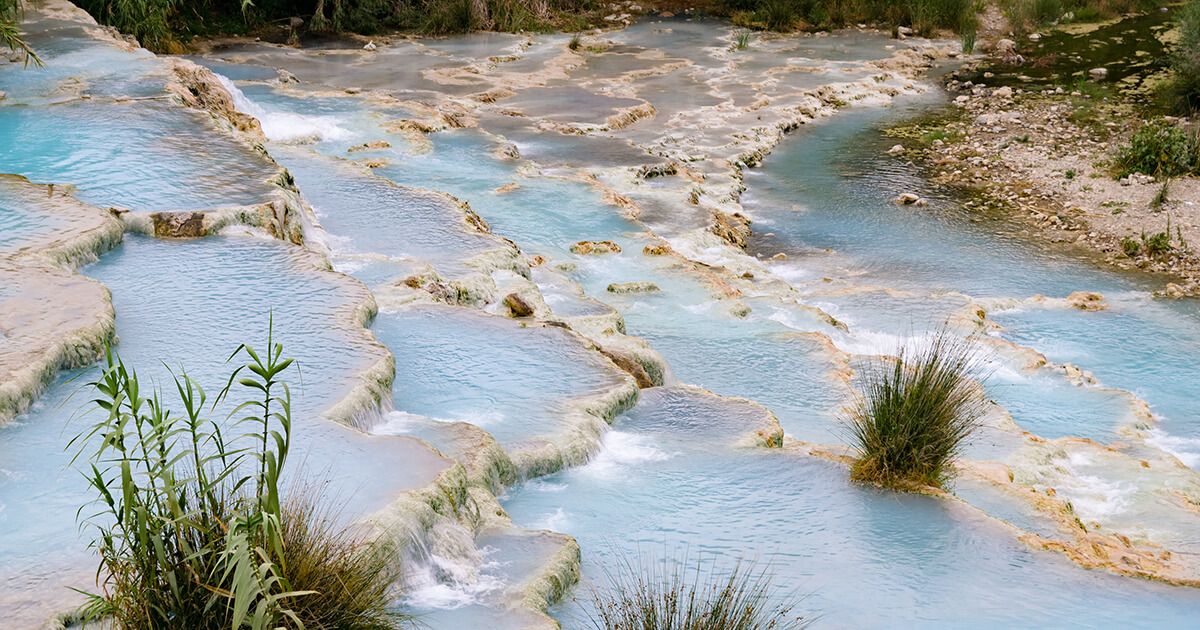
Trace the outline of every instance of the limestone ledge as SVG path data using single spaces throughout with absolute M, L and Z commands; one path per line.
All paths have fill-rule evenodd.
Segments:
M 27 410 L 61 370 L 86 366 L 94 362 L 115 335 L 115 316 L 109 291 L 100 283 L 75 273 L 48 265 L 26 264 L 0 259 L 0 283 L 6 290 L 0 301 L 0 337 L 5 341 L 0 347 L 0 427 Z

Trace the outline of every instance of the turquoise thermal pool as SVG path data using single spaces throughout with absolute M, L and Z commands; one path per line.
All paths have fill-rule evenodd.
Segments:
M 855 29 L 827 35 L 762 36 L 744 52 L 732 49 L 736 30 L 725 21 L 646 17 L 628 27 L 585 36 L 591 47 L 575 52 L 561 33 L 382 40 L 374 51 L 336 41 L 296 48 L 245 40 L 185 58 L 159 56 L 114 40 L 60 0 L 53 15 L 30 8 L 23 28 L 48 63 L 43 70 L 0 64 L 0 291 L 0 609 L 18 627 L 34 627 L 80 603 L 71 588 L 93 587 L 96 559 L 75 519 L 88 491 L 67 444 L 86 424 L 87 387 L 106 342 L 160 387 L 182 366 L 214 395 L 238 343 L 264 344 L 268 323 L 300 368 L 292 377 L 299 484 L 320 485 L 346 522 L 369 525 L 393 542 L 402 571 L 393 604 L 432 628 L 586 628 L 609 575 L 631 559 L 688 555 L 726 567 L 750 561 L 769 568 L 779 591 L 804 595 L 796 610 L 822 627 L 1194 626 L 1200 583 L 1200 307 L 1152 297 L 1158 278 L 1104 270 L 1067 249 L 1038 246 L 1003 218 L 976 216 L 889 148 L 881 129 L 946 105 L 935 75 L 955 60 L 957 44 Z M 862 364 L 942 327 L 973 339 L 986 361 L 988 411 L 946 494 L 897 494 L 849 482 L 845 415 Z M 184 224 L 196 213 L 223 219 L 208 233 L 159 233 L 149 213 Z M 1076 292 L 1100 293 L 1106 310 L 1073 308 Z M 896 194 L 912 191 L 931 201 L 926 207 L 896 205 Z

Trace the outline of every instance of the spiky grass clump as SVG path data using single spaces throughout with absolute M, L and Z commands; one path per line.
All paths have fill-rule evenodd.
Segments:
M 810 622 L 792 612 L 793 606 L 785 600 L 781 602 L 773 591 L 770 574 L 765 570 L 756 570 L 738 564 L 726 572 L 714 564 L 689 563 L 686 559 L 659 562 L 642 558 L 635 567 L 629 560 L 621 560 L 615 572 L 609 572 L 607 590 L 593 592 L 594 612 L 591 617 L 592 626 L 600 630 L 797 630 L 807 627 Z
M 897 489 L 910 489 L 925 486 L 942 487 L 952 476 L 951 464 L 973 431 L 978 427 L 986 409 L 982 391 L 974 376 L 981 366 L 972 340 L 955 337 L 943 329 L 937 332 L 931 340 L 917 348 L 901 347 L 894 358 L 865 365 L 862 371 L 859 398 L 849 415 L 847 424 L 858 456 L 851 469 L 851 479 Z
M 402 575 L 392 546 L 338 524 L 336 514 L 322 503 L 322 493 L 311 488 L 295 489 L 284 505 L 281 534 L 283 572 L 293 590 L 310 594 L 292 600 L 289 605 L 309 630 L 386 630 L 394 628 L 408 617 L 389 609 L 390 591 Z

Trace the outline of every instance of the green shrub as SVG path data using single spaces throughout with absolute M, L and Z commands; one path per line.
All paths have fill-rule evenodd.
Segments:
M 968 0 L 908 0 L 909 21 L 913 30 L 922 35 L 933 35 L 939 29 L 961 29 L 965 24 L 969 25 L 974 24 L 965 18 L 968 13 L 974 14 L 972 3 Z
M 1177 114 L 1188 115 L 1200 111 L 1200 0 L 1193 0 L 1180 11 L 1178 21 L 1180 32 L 1179 40 L 1172 56 L 1172 79 L 1165 84 L 1164 92 L 1170 106 Z
M 180 4 L 179 0 L 79 0 L 79 6 L 95 16 L 99 22 L 112 26 L 125 33 L 131 34 L 147 49 L 160 52 L 183 52 L 179 42 L 177 21 Z
M 764 0 L 757 14 L 768 29 L 779 31 L 789 31 L 793 29 L 800 18 L 798 3 L 788 0 Z
M 1132 136 L 1129 143 L 1119 151 L 1116 160 L 1119 178 L 1134 173 L 1140 173 L 1157 176 L 1172 177 L 1197 172 L 1200 168 L 1200 138 L 1194 133 L 1164 121 L 1155 121 L 1144 125 Z
M 592 625 L 599 630 L 798 630 L 809 625 L 808 621 L 793 614 L 791 605 L 777 602 L 772 591 L 770 575 L 765 571 L 757 571 L 737 565 L 727 572 L 712 563 L 706 567 L 683 560 L 657 562 L 652 559 L 639 559 L 636 568 L 627 560 L 620 561 L 616 571 L 608 574 L 607 590 L 593 592 L 594 613 L 591 618 Z
M 942 486 L 951 476 L 951 463 L 968 437 L 977 427 L 986 408 L 982 392 L 971 376 L 980 366 L 971 339 L 957 339 L 944 329 L 937 332 L 930 342 L 916 349 L 900 347 L 895 358 L 866 364 L 861 371 L 860 398 L 850 412 L 847 423 L 858 455 L 851 471 L 852 479 L 900 489 L 923 486 Z
M 471 0 L 428 0 L 426 4 L 426 14 L 421 27 L 422 31 L 429 34 L 442 34 L 466 32 L 480 28 L 484 23 L 485 16 L 477 14 L 475 3 Z
M 1127 236 L 1121 239 L 1120 243 L 1123 253 L 1130 258 L 1136 257 L 1141 251 L 1141 243 L 1135 238 Z
M 1168 231 L 1155 233 L 1148 236 L 1144 233 L 1142 235 L 1142 248 L 1148 255 L 1157 256 L 1165 254 L 1169 252 L 1173 249 L 1169 230 Z
M 174 379 L 183 415 L 166 408 L 160 392 L 144 392 L 138 376 L 109 350 L 105 372 L 92 384 L 102 416 L 92 427 L 72 440 L 72 447 L 90 462 L 88 480 L 96 497 L 84 523 L 98 534 L 93 544 L 101 559 L 98 574 L 102 595 L 91 595 L 84 615 L 90 619 L 105 618 L 120 630 L 171 628 L 207 629 L 301 627 L 384 628 L 389 621 L 386 592 L 395 577 L 394 566 L 384 548 L 337 531 L 310 503 L 287 503 L 281 497 L 282 480 L 292 441 L 290 389 L 280 378 L 292 363 L 269 335 L 265 356 L 243 344 L 230 357 L 245 356 L 248 362 L 234 370 L 213 406 L 227 399 L 236 380 L 248 397 L 233 409 L 226 425 L 205 418 L 206 392 L 185 373 Z
M 1033 4 L 1031 14 L 1035 22 L 1040 25 L 1050 23 L 1058 20 L 1065 13 L 1062 0 L 1033 0 Z

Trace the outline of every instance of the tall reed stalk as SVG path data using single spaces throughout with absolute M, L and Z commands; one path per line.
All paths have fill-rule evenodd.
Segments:
M 81 520 L 97 534 L 93 544 L 101 559 L 96 576 L 101 592 L 89 595 L 85 618 L 104 618 L 120 629 L 187 628 L 191 629 L 344 628 L 385 628 L 397 620 L 388 613 L 388 590 L 396 576 L 396 566 L 385 547 L 344 534 L 311 502 L 286 503 L 280 495 L 293 432 L 290 390 L 281 377 L 293 364 L 270 332 L 265 355 L 243 343 L 229 358 L 245 358 L 245 363 L 234 370 L 210 408 L 203 388 L 185 372 L 172 376 L 183 414 L 168 410 L 159 391 L 145 392 L 137 374 L 109 349 L 103 373 L 91 386 L 102 417 L 70 443 L 89 462 L 86 477 L 97 498 L 80 509 Z M 235 386 L 249 395 L 220 423 L 204 416 L 229 398 Z

